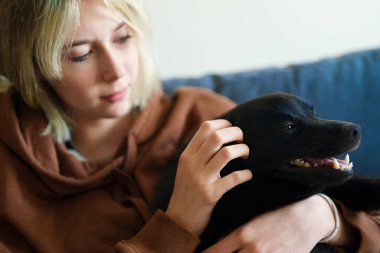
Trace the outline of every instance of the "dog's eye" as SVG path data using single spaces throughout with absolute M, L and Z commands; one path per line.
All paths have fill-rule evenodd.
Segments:
M 298 125 L 294 122 L 287 122 L 286 125 L 286 129 L 288 130 L 292 130 L 296 128 L 297 126 Z

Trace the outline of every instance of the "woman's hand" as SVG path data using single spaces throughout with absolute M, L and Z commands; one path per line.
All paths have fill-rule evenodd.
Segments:
M 217 243 L 209 248 L 203 253 L 229 253 L 233 252 L 250 253 L 282 253 L 286 252 L 299 253 L 303 253 L 310 252 L 319 241 L 327 236 L 333 231 L 335 224 L 334 216 L 328 203 L 321 196 L 315 195 L 306 199 L 284 207 L 277 210 L 266 213 L 255 218 L 251 221 L 237 229 Z
M 166 214 L 197 236 L 202 233 L 210 219 L 211 213 L 215 205 L 225 192 L 238 185 L 251 179 L 253 174 L 248 170 L 236 171 L 222 178 L 220 176 L 220 172 L 227 163 L 235 158 L 244 157 L 248 157 L 249 151 L 248 146 L 242 143 L 243 138 L 243 134 L 240 128 L 232 126 L 230 122 L 222 119 L 204 122 L 194 136 L 180 157 L 173 191 Z M 238 144 L 225 145 L 234 142 Z

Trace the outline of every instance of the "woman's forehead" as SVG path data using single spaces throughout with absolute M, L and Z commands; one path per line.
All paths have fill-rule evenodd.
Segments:
M 96 35 L 103 33 L 109 34 L 128 26 L 126 26 L 125 19 L 120 12 L 112 8 L 107 7 L 102 0 L 81 0 L 86 2 L 87 4 L 81 6 L 80 18 L 78 26 L 69 37 L 67 41 L 80 40 L 85 40 L 90 39 Z

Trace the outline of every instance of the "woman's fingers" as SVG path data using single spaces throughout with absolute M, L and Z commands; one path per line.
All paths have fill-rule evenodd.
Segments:
M 219 175 L 220 171 L 227 165 L 227 163 L 237 158 L 247 158 L 249 154 L 249 148 L 246 144 L 240 143 L 241 144 L 236 144 L 225 146 L 222 148 L 208 161 L 207 166 L 207 170 L 209 174 L 214 175 Z M 238 169 L 240 168 L 235 168 Z
M 243 133 L 241 129 L 230 125 L 232 124 L 226 120 L 220 119 L 222 120 L 215 120 L 204 122 L 194 136 L 182 154 L 180 160 L 181 164 L 188 164 L 184 167 L 201 170 L 206 176 L 212 180 L 214 180 L 216 175 L 218 175 L 221 169 L 230 161 L 236 158 L 248 156 L 249 150 L 247 146 L 239 145 L 227 145 L 230 143 L 238 143 L 243 141 Z
M 186 150 L 187 151 L 191 153 L 193 153 L 197 151 L 201 146 L 207 137 L 215 131 L 219 129 L 221 129 L 232 126 L 230 122 L 226 120 L 222 119 L 217 119 L 219 120 L 212 120 L 203 122 L 202 124 L 191 140 L 188 144 Z
M 199 157 L 199 161 L 201 164 L 205 164 L 212 159 L 214 155 L 218 153 L 222 153 L 222 158 L 229 159 L 231 160 L 231 155 L 233 155 L 230 149 L 221 149 L 225 145 L 234 142 L 238 143 L 243 141 L 243 133 L 241 129 L 237 127 L 226 127 L 228 128 L 219 129 L 210 134 L 204 141 L 200 147 L 198 151 Z
M 218 195 L 221 196 L 236 186 L 248 181 L 252 179 L 252 172 L 248 169 L 243 170 L 235 171 L 229 174 L 222 178 L 221 178 L 216 182 L 215 183 L 217 186 L 218 191 Z

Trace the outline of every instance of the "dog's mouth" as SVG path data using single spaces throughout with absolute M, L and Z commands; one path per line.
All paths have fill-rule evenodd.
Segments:
M 338 170 L 349 173 L 352 172 L 353 164 L 350 160 L 349 156 L 347 153 L 344 160 L 338 159 L 334 157 L 325 158 L 319 159 L 321 158 L 301 158 L 289 161 L 289 164 L 293 166 L 304 168 L 329 167 L 333 169 Z

